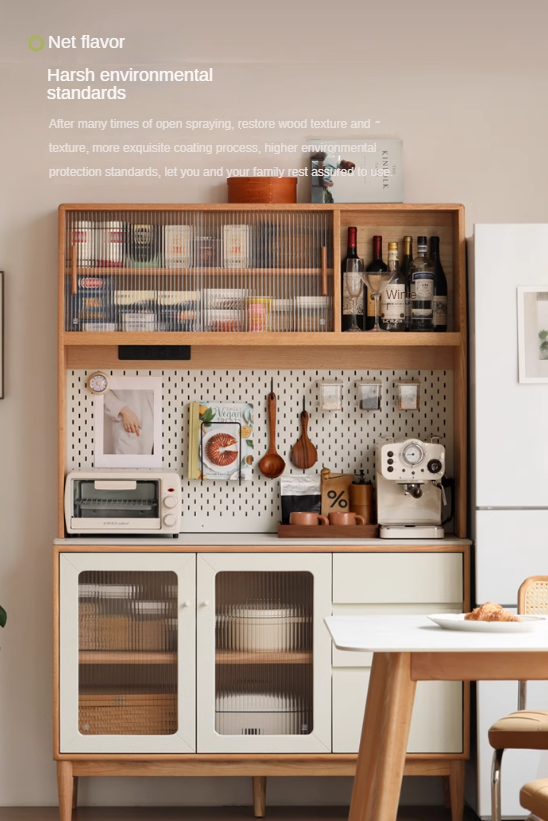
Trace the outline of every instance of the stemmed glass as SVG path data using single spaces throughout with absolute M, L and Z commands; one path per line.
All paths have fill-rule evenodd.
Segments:
M 357 323 L 357 301 L 363 289 L 364 265 L 363 260 L 359 258 L 351 258 L 346 260 L 346 270 L 345 283 L 347 292 L 351 298 L 352 316 L 352 326 L 345 332 L 362 332 Z
M 360 272 L 360 275 L 370 291 L 375 303 L 375 324 L 370 332 L 388 332 L 380 327 L 379 320 L 379 301 L 383 292 L 393 279 L 396 273 L 396 269 L 383 271 L 366 271 Z

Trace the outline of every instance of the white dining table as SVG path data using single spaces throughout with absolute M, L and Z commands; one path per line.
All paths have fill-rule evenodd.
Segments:
M 386 615 L 367 615 L 363 616 L 332 616 L 324 619 L 336 647 L 342 650 L 374 653 L 350 810 L 349 821 L 396 821 L 415 693 L 417 681 L 548 680 L 548 623 L 530 632 L 511 633 L 473 632 L 442 629 L 424 616 Z

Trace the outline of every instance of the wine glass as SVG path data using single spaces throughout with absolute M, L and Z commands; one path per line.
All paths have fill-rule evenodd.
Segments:
M 375 324 L 370 332 L 388 332 L 380 327 L 379 320 L 379 301 L 383 292 L 395 276 L 396 269 L 383 271 L 368 271 L 366 270 L 359 273 L 366 285 L 369 289 L 374 300 L 375 306 Z
M 345 332 L 362 332 L 357 323 L 357 301 L 363 289 L 364 264 L 362 259 L 358 258 L 351 258 L 346 260 L 346 269 L 345 284 L 347 292 L 351 298 L 352 316 L 352 326 Z

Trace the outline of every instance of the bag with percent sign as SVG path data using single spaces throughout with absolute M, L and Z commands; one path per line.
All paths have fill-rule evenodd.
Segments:
M 353 481 L 353 476 L 345 474 L 332 474 L 329 469 L 323 468 L 321 472 L 321 514 L 327 516 L 332 512 L 350 512 L 350 495 L 349 488 Z

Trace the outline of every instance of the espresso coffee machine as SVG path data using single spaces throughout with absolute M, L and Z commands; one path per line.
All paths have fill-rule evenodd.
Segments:
M 445 493 L 442 483 L 445 467 L 445 448 L 434 438 L 430 443 L 415 439 L 409 439 L 402 442 L 379 443 L 376 447 L 376 485 L 378 522 L 380 526 L 380 537 L 393 539 L 404 538 L 418 539 L 443 538 L 444 534 L 442 523 L 442 506 L 445 502 Z

